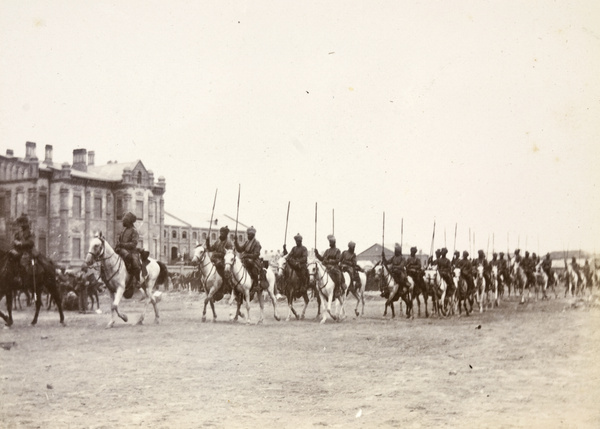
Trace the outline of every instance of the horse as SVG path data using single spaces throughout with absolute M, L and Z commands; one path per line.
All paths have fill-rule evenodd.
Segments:
M 492 293 L 494 297 L 492 306 L 499 307 L 500 298 L 499 296 L 500 282 L 499 277 L 498 266 L 492 264 L 490 274 L 490 285 L 487 291 Z
M 414 282 L 411 277 L 406 276 L 407 280 L 404 285 L 399 285 L 393 277 L 385 263 L 378 263 L 374 268 L 376 278 L 380 281 L 381 289 L 386 299 L 384 310 L 384 318 L 387 314 L 387 308 L 390 307 L 392 312 L 392 318 L 395 318 L 395 312 L 393 303 L 401 298 L 405 303 L 407 308 L 406 313 L 406 317 L 409 318 L 413 316 L 412 301 L 412 294 L 414 290 Z
M 317 258 L 308 262 L 309 284 L 314 284 L 321 298 L 321 302 L 324 308 L 326 304 L 326 312 L 323 308 L 321 322 L 321 324 L 325 323 L 327 319 L 327 313 L 335 321 L 341 321 L 345 316 L 345 312 L 344 303 L 347 290 L 342 290 L 341 293 L 335 294 L 335 283 L 325 267 Z M 335 299 L 337 306 L 337 310 L 335 315 L 331 313 L 331 305 Z M 343 273 L 348 280 L 348 285 L 350 277 L 348 273 Z
M 478 264 L 476 268 L 476 273 L 474 281 L 475 287 L 476 298 L 479 305 L 479 310 L 481 314 L 488 301 L 486 291 L 488 286 L 486 279 L 484 275 L 484 267 L 482 264 Z
M 538 287 L 542 289 L 542 299 L 549 299 L 549 298 L 546 292 L 550 285 L 555 295 L 555 300 L 558 296 L 556 292 L 555 285 L 558 284 L 558 276 L 556 272 L 553 272 L 552 278 L 549 278 L 546 272 L 542 268 L 542 263 L 539 263 L 536 268 L 535 274 L 536 280 Z M 536 292 L 537 294 L 537 287 Z
M 527 275 L 521 266 L 519 262 L 514 261 L 512 268 L 513 275 L 511 281 L 515 294 L 519 294 L 521 298 L 519 303 L 523 304 L 525 301 L 524 291 L 526 287 L 528 291 L 527 299 L 529 299 L 530 293 L 530 286 L 528 283 Z
M 111 319 L 105 328 L 112 328 L 116 321 L 116 316 L 118 316 L 125 322 L 129 321 L 127 315 L 119 311 L 119 304 L 131 275 L 127 272 L 124 261 L 119 254 L 117 254 L 103 236 L 101 232 L 98 232 L 91 241 L 85 260 L 86 264 L 90 266 L 97 262 L 100 262 L 100 270 L 101 276 L 110 293 L 112 302 L 111 307 Z M 148 273 L 147 276 L 141 278 L 140 287 L 145 295 L 145 304 L 143 312 L 136 323 L 142 325 L 149 304 L 152 303 L 155 313 L 155 323 L 160 324 L 160 318 L 157 304 L 160 296 L 160 291 L 153 292 L 155 287 L 169 281 L 168 271 L 166 265 L 152 258 L 148 258 L 148 263 L 146 267 Z
M 46 289 L 57 303 L 61 325 L 65 325 L 64 320 L 64 316 L 60 294 L 56 280 L 56 269 L 53 261 L 41 255 L 34 256 L 31 260 L 31 268 L 27 269 L 20 265 L 20 261 L 13 261 L 7 251 L 0 258 L 0 299 L 4 296 L 6 299 L 7 315 L 0 311 L 0 316 L 5 322 L 7 326 L 12 326 L 13 322 L 12 314 L 13 298 L 13 293 L 20 287 L 32 292 L 36 306 L 35 314 L 31 324 L 36 326 L 42 302 L 42 291 Z
M 430 267 L 424 270 L 423 279 L 428 289 L 428 293 L 432 298 L 433 309 L 435 314 L 443 316 L 447 316 L 449 312 L 448 303 L 452 309 L 453 297 L 448 296 L 448 286 L 445 281 L 441 276 L 438 270 Z
M 367 274 L 359 270 L 357 273 L 360 283 L 357 285 L 355 280 L 350 281 L 350 274 L 347 272 L 343 272 L 345 281 L 348 286 L 346 290 L 346 297 L 351 293 L 355 297 L 357 301 L 355 309 L 355 315 L 358 317 L 364 315 L 365 297 L 364 299 L 366 285 L 367 281 Z M 359 304 L 362 303 L 362 308 L 360 312 L 358 310 Z
M 427 285 L 424 281 L 423 276 L 414 276 L 408 273 L 408 278 L 412 279 L 414 285 L 414 289 L 412 295 L 413 299 L 415 299 L 417 303 L 418 311 L 418 315 L 420 318 L 421 304 L 419 295 L 422 295 L 424 304 L 426 317 L 429 317 L 428 306 L 428 300 L 430 294 Z
M 454 268 L 454 278 L 456 290 L 456 303 L 458 307 L 459 315 L 462 314 L 462 308 L 464 307 L 465 312 L 467 316 L 472 312 L 474 299 L 473 294 L 474 291 L 470 290 L 467 282 L 461 275 L 461 268 Z
M 200 283 L 206 294 L 202 317 L 202 322 L 206 322 L 206 313 L 207 305 L 210 304 L 213 315 L 213 322 L 215 322 L 217 318 L 215 310 L 214 302 L 222 299 L 224 295 L 223 284 L 223 280 L 217 271 L 216 267 L 212 261 L 207 257 L 207 253 L 205 247 L 201 245 L 197 245 L 194 250 L 194 255 L 192 259 L 193 263 L 197 264 L 198 270 L 200 277 Z
M 564 281 L 565 279 L 565 298 L 570 291 L 572 297 L 578 294 L 580 286 L 579 278 L 577 274 L 573 268 L 572 264 L 570 264 L 565 260 L 564 265 L 565 263 Z
M 224 256 L 224 273 L 226 277 L 230 276 L 229 280 L 232 284 L 233 290 L 229 301 L 230 309 L 236 294 L 241 294 L 246 302 L 246 307 L 247 313 L 246 324 L 250 323 L 250 303 L 253 294 L 251 292 L 252 282 L 252 278 L 240 259 L 232 249 L 228 249 Z M 273 303 L 274 317 L 278 322 L 280 319 L 277 312 L 275 293 L 275 274 L 269 269 L 261 268 L 265 276 L 264 280 L 260 274 L 259 277 L 259 289 L 266 280 L 267 287 L 266 289 Z M 257 293 L 261 311 L 258 324 L 262 323 L 264 319 L 264 306 L 262 289 Z M 230 320 L 236 321 L 242 304 L 242 299 L 238 299 L 235 319 L 230 310 Z
M 277 275 L 279 279 L 280 290 L 287 299 L 289 309 L 286 321 L 290 321 L 292 313 L 297 319 L 304 319 L 306 310 L 309 302 L 308 290 L 311 289 L 310 284 L 305 290 L 300 284 L 299 278 L 294 270 L 288 265 L 286 257 L 280 257 L 277 262 Z M 304 308 L 299 316 L 293 306 L 293 301 L 299 298 L 303 298 L 304 302 Z M 318 308 L 317 319 L 321 316 L 321 295 L 313 288 L 313 290 L 316 294 Z

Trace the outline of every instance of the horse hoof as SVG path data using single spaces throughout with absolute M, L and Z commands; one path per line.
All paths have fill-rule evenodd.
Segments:
M 274 318 L 276 321 L 280 321 L 280 317 L 276 316 L 274 316 Z
M 65 322 L 64 321 L 59 323 L 64 327 L 66 327 L 67 326 Z
M 106 325 L 105 329 L 108 329 L 113 328 L 114 324 L 115 323 L 111 321 L 111 322 Z
M 136 324 L 137 325 L 143 325 L 143 320 L 141 319 L 137 321 Z
M 127 323 L 128 321 L 128 317 L 125 315 L 124 315 L 121 317 L 123 321 Z
M 355 314 L 358 318 L 360 315 L 360 313 L 356 310 L 355 309 Z
M 154 322 L 157 326 L 158 325 L 160 324 L 160 319 L 156 318 Z
M 324 317 L 322 320 L 321 318 L 320 324 L 324 324 L 326 321 L 326 320 Z
M 206 322 L 206 318 L 204 315 L 201 320 L 203 321 L 201 322 Z

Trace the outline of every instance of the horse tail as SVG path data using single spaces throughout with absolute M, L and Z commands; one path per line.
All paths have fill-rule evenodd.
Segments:
M 167 284 L 169 278 L 168 273 L 168 269 L 166 265 L 162 262 L 157 260 L 157 264 L 159 265 L 160 271 L 156 281 L 157 284 L 169 285 Z

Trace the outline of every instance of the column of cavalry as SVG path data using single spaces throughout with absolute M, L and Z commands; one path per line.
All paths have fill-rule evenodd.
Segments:
M 272 265 L 260 258 L 261 245 L 256 238 L 257 230 L 253 227 L 247 229 L 248 240 L 241 244 L 237 241 L 237 216 L 234 242 L 229 241 L 229 228 L 221 227 L 218 240 L 213 243 L 208 240 L 194 249 L 193 260 L 202 290 L 206 293 L 202 321 L 206 320 L 206 306 L 211 305 L 214 322 L 217 318 L 214 303 L 229 294 L 230 319 L 236 321 L 241 315 L 241 306 L 245 303 L 245 321 L 250 324 L 250 303 L 257 295 L 261 310 L 258 324 L 264 320 L 264 299 L 267 295 L 272 303 L 274 319 L 280 320 L 277 308 L 277 296 L 285 296 L 288 306 L 287 320 L 304 318 L 311 294 L 317 300 L 317 317 L 323 324 L 329 318 L 338 321 L 346 318 L 345 301 L 351 294 L 356 300 L 355 315 L 364 315 L 364 297 L 368 279 L 377 286 L 384 300 L 384 317 L 389 309 L 395 318 L 394 303 L 402 299 L 406 308 L 406 317 L 414 317 L 413 304 L 415 299 L 421 316 L 421 296 L 425 306 L 425 317 L 429 316 L 429 296 L 434 315 L 446 317 L 464 311 L 468 315 L 477 303 L 480 312 L 500 305 L 501 299 L 514 293 L 523 302 L 533 296 L 547 298 L 549 290 L 557 297 L 556 288 L 562 280 L 565 286 L 565 296 L 583 294 L 593 284 L 598 284 L 598 268 L 593 272 L 584 266 L 582 275 L 574 257 L 570 264 L 565 258 L 565 270 L 561 277 L 553 270 L 549 253 L 543 260 L 526 251 L 523 258 L 517 248 L 512 255 L 494 252 L 490 260 L 481 249 L 477 258 L 471 258 L 467 251 L 460 253 L 455 250 L 450 261 L 447 248 L 438 249 L 422 267 L 416 247 L 410 248 L 410 256 L 405 257 L 402 252 L 403 221 L 400 244 L 395 245 L 394 254 L 389 260 L 382 251 L 381 259 L 367 274 L 356 263 L 355 242 L 349 242 L 347 250 L 339 251 L 334 234 L 327 235 L 329 247 L 321 254 L 317 248 L 316 226 L 318 209 L 315 204 L 315 246 L 310 255 L 300 234 L 294 235 L 295 245 L 288 253 L 284 237 L 283 255 Z M 130 298 L 137 287 L 142 291 L 145 307 L 137 323 L 142 323 L 149 304 L 154 307 L 156 324 L 160 320 L 158 306 L 160 296 L 157 287 L 169 281 L 168 270 L 162 262 L 134 252 L 137 235 L 134 225 L 135 215 L 128 213 L 123 220 L 123 230 L 114 249 L 99 232 L 91 241 L 85 260 L 88 266 L 96 266 L 111 295 L 111 319 L 106 327 L 112 327 L 119 317 L 126 322 L 129 317 L 118 308 L 121 298 Z M 33 251 L 26 218 L 19 218 L 24 232 L 15 237 L 14 249 L 0 255 L 0 299 L 5 296 L 8 314 L 0 313 L 6 324 L 12 325 L 12 292 L 22 289 L 29 289 L 36 299 L 36 312 L 32 324 L 37 322 L 43 291 L 51 295 L 59 310 L 60 322 L 64 324 L 60 293 L 56 285 L 56 268 L 52 261 Z M 301 298 L 304 302 L 303 310 L 295 311 L 294 301 Z M 285 237 L 286 237 L 290 206 L 288 202 Z M 435 223 L 431 246 L 432 255 L 435 233 Z M 385 236 L 385 214 L 382 247 Z M 334 302 L 337 310 L 331 310 Z

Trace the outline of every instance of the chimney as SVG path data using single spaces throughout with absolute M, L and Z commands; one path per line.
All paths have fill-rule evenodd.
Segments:
M 31 158 L 36 158 L 36 153 L 35 155 L 36 147 L 36 143 L 34 142 L 26 142 L 26 154 L 25 159 L 28 160 L 33 159 Z
M 86 158 L 87 150 L 85 149 L 76 149 L 74 150 L 73 151 L 73 163 L 72 168 L 79 171 L 83 171 L 86 172 L 87 170 Z
M 7 149 L 6 152 L 6 156 L 9 157 L 14 157 L 14 151 L 11 149 Z
M 53 148 L 53 146 L 51 145 L 46 145 L 45 148 L 45 161 L 43 161 L 47 164 L 52 164 Z
M 63 163 L 61 167 L 61 171 L 60 175 L 61 179 L 69 179 L 71 175 L 71 166 L 67 163 Z
M 95 158 L 95 152 L 93 151 L 89 151 L 87 155 L 88 155 L 88 166 L 94 166 Z

